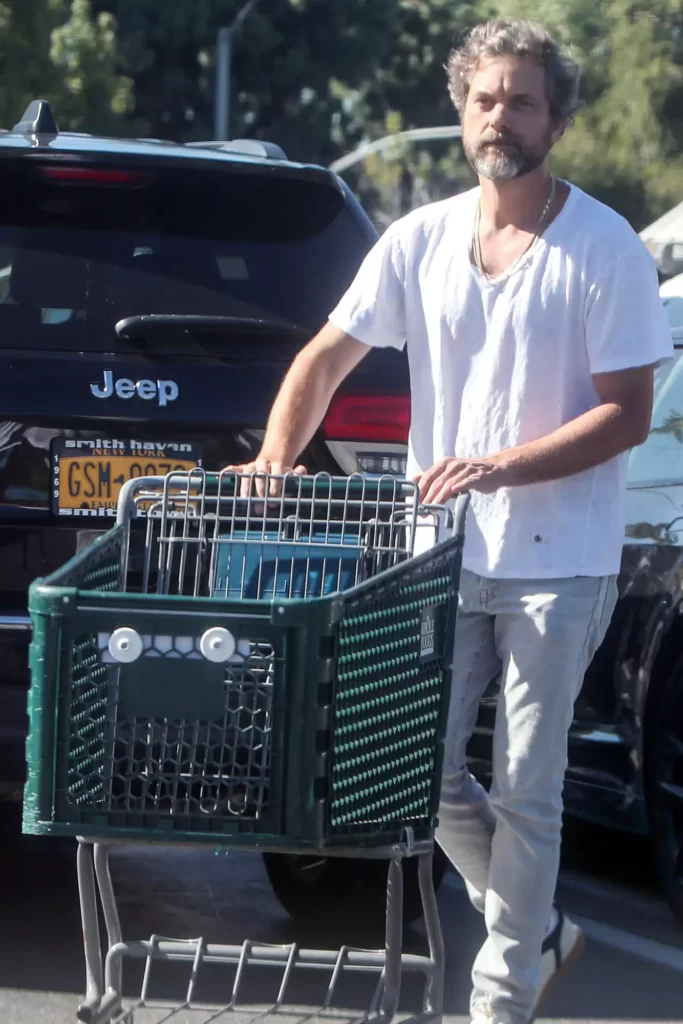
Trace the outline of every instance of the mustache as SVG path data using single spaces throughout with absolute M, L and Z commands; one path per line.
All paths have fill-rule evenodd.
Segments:
M 517 139 L 508 135 L 483 135 L 479 141 L 479 146 L 491 145 L 495 144 L 499 145 L 514 146 L 520 149 L 520 144 Z

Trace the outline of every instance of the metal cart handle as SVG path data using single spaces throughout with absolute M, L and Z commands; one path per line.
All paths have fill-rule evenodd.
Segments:
M 122 525 L 137 517 L 136 498 L 147 488 L 153 488 L 152 500 L 159 498 L 159 493 L 163 491 L 164 482 L 166 478 L 162 476 L 136 477 L 124 483 L 120 490 L 117 505 L 116 525 Z
M 391 499 L 403 483 L 412 493 L 414 485 L 387 475 L 379 478 L 368 478 L 358 474 L 348 477 L 332 477 L 326 473 L 301 476 L 292 472 L 285 474 L 269 474 L 258 472 L 249 475 L 255 477 L 266 477 L 284 481 L 284 496 L 305 500 L 314 496 L 319 500 L 348 498 L 352 500 L 364 496 L 369 490 L 373 492 L 371 500 Z M 238 474 L 224 471 L 218 472 L 207 471 L 200 469 L 169 474 L 165 477 L 155 476 L 138 477 L 126 482 L 120 491 L 117 510 L 117 524 L 135 517 L 133 510 L 135 502 L 147 488 L 153 498 L 176 478 L 179 482 L 186 483 L 194 478 L 219 488 L 223 483 L 234 479 Z
M 453 536 L 464 537 L 466 516 L 470 504 L 471 496 L 471 492 L 465 492 L 457 496 L 455 503 L 453 529 Z
M 184 472 L 179 474 L 172 473 L 165 477 L 161 476 L 140 477 L 129 480 L 122 486 L 117 503 L 117 525 L 124 524 L 137 517 L 137 502 L 144 498 L 147 490 L 151 500 L 158 499 L 166 486 L 170 485 L 175 477 L 180 482 L 188 482 L 188 474 Z M 453 515 L 452 536 L 464 536 L 466 515 L 470 502 L 470 492 L 464 492 L 455 499 Z M 381 479 L 377 483 L 379 495 L 385 485 Z M 339 479 L 340 489 L 348 486 L 345 480 Z M 393 488 L 395 484 L 387 480 L 386 487 Z M 298 478 L 299 485 L 307 483 L 306 479 Z M 314 483 L 311 477 L 310 488 L 312 494 Z M 358 480 L 358 488 L 362 489 L 363 481 Z M 434 510 L 444 508 L 448 506 L 433 506 Z M 335 480 L 331 478 L 332 490 L 334 490 Z M 209 474 L 217 477 L 221 474 Z M 423 507 L 426 511 L 430 507 Z

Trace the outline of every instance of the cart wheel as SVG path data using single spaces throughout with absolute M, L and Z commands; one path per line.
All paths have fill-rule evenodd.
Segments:
M 386 907 L 386 884 L 388 861 L 266 853 L 263 857 L 270 882 L 276 896 L 286 911 L 294 918 L 309 921 L 326 918 L 333 914 L 342 919 L 370 919 L 377 922 L 383 921 Z M 414 857 L 404 859 L 404 923 L 409 924 L 423 916 L 418 880 L 418 859 Z M 439 846 L 434 847 L 434 886 L 438 890 L 444 875 L 448 861 Z

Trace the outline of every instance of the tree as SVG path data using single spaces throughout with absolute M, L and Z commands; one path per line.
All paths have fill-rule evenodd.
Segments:
M 61 95 L 57 108 L 61 123 L 73 130 L 94 130 L 103 134 L 112 134 L 124 128 L 124 119 L 133 107 L 132 80 L 119 73 L 119 58 L 117 50 L 115 21 L 110 14 L 100 13 L 95 19 L 91 15 L 89 0 L 72 0 L 69 19 L 54 29 L 51 38 L 50 55 L 57 75 L 62 76 Z
M 132 104 L 132 82 L 119 72 L 114 23 L 108 14 L 92 18 L 88 0 L 1 0 L 0 12 L 0 123 L 8 127 L 17 122 L 31 99 L 44 98 L 52 101 L 59 124 L 63 129 L 109 132 L 130 130 L 126 118 Z
M 505 11 L 535 17 L 570 44 L 583 71 L 584 108 L 554 154 L 553 168 L 626 216 L 638 229 L 681 200 L 683 188 L 683 10 L 679 0 L 604 0 L 599 6 L 588 0 L 518 0 L 505 4 Z
M 369 82 L 357 100 L 358 116 L 375 136 L 403 128 L 451 121 L 454 115 L 445 90 L 441 66 L 452 39 L 474 23 L 492 15 L 524 17 L 539 21 L 570 46 L 583 71 L 582 95 L 586 105 L 551 157 L 553 169 L 622 213 L 638 229 L 679 201 L 683 195 L 683 9 L 679 0 L 567 0 L 506 0 L 493 10 L 477 5 L 459 7 L 441 0 L 401 0 L 399 24 L 390 67 L 383 70 L 380 82 Z M 353 180 L 376 210 L 376 220 L 387 221 L 405 210 L 407 193 L 412 189 L 412 202 L 436 199 L 467 186 L 472 180 L 459 146 L 442 146 L 388 153 L 386 158 L 373 158 Z M 379 121 L 384 100 L 384 122 Z
M 397 0 L 391 41 L 386 62 L 356 90 L 337 84 L 353 114 L 354 142 L 361 138 L 375 138 L 410 128 L 452 124 L 457 122 L 457 115 L 447 91 L 446 64 L 450 50 L 474 24 L 491 14 L 487 6 L 473 3 L 454 4 L 451 0 Z M 349 174 L 349 179 L 372 212 L 379 227 L 416 205 L 457 191 L 472 184 L 474 179 L 458 143 L 429 143 L 418 147 L 413 144 L 394 149 L 372 158 Z
M 350 88 L 360 88 L 387 56 L 391 43 L 395 0 L 344 0 L 344 4 L 322 0 L 263 0 L 246 21 L 234 48 L 234 134 L 263 135 L 282 145 L 294 158 L 330 161 L 353 136 L 352 118 L 343 93 L 334 86 L 338 79 Z M 219 27 L 230 24 L 244 0 L 174 0 L 163 5 L 156 0 L 95 0 L 95 10 L 114 14 L 119 27 L 119 46 L 135 83 L 136 115 L 147 122 L 148 133 L 174 140 L 209 139 L 213 136 L 215 42 Z
M 451 48 L 474 23 L 498 14 L 536 18 L 571 45 L 583 69 L 585 108 L 553 155 L 553 168 L 619 210 L 638 228 L 680 199 L 683 192 L 683 9 L 677 0 L 439 0 L 262 0 L 246 21 L 234 48 L 232 122 L 235 134 L 273 139 L 294 159 L 327 163 L 366 140 L 406 128 L 453 123 L 457 117 L 447 92 L 443 66 Z M 70 126 L 182 140 L 210 139 L 213 135 L 215 42 L 219 26 L 230 24 L 244 0 L 91 0 L 92 15 L 87 0 L 0 0 L 0 60 L 3 72 L 0 106 L 5 122 L 16 120 L 27 100 L 40 93 L 55 97 Z M 370 162 L 348 176 L 382 224 L 414 205 L 465 188 L 474 180 L 458 143 L 408 147 Z M 136 106 L 131 110 L 131 78 Z

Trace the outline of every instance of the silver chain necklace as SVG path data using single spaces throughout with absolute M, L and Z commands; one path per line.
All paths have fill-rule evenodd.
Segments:
M 504 273 L 509 274 L 517 265 L 532 247 L 540 236 L 555 196 L 556 186 L 556 180 L 551 177 L 551 186 L 549 195 L 539 218 L 535 232 L 524 249 Z M 480 230 L 481 200 L 478 200 L 472 243 L 472 252 L 475 264 L 480 273 L 488 280 L 492 279 L 490 274 L 485 270 L 482 259 L 479 234 Z

